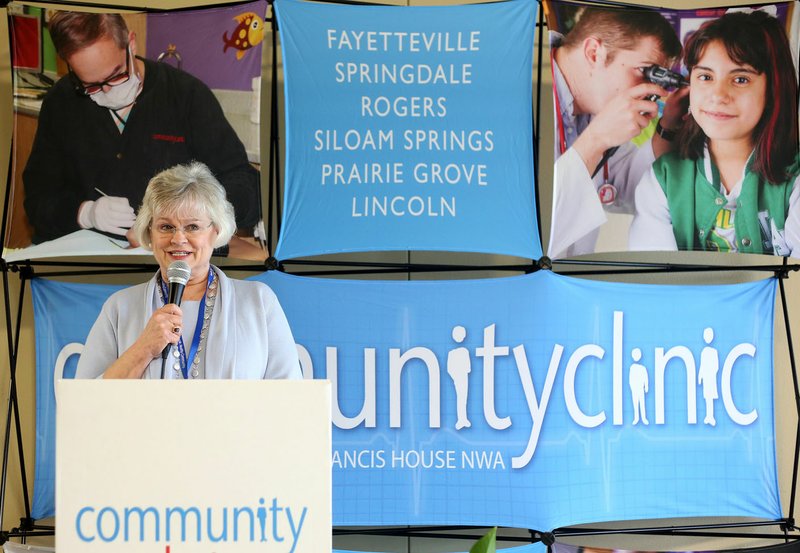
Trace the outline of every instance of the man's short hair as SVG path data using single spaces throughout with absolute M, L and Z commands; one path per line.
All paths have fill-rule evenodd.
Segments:
M 129 34 L 127 25 L 120 14 L 103 14 L 83 12 L 57 11 L 50 17 L 48 28 L 56 50 L 61 58 L 66 60 L 76 52 L 92 44 L 102 38 L 110 38 L 122 49 L 127 47 Z
M 676 60 L 681 52 L 681 44 L 672 26 L 661 14 L 653 10 L 639 9 L 605 9 L 586 6 L 580 13 L 574 28 L 563 38 L 562 47 L 571 48 L 579 47 L 586 38 L 593 36 L 599 38 L 606 46 L 609 52 L 607 63 L 612 61 L 616 52 L 620 50 L 634 50 L 641 39 L 651 37 L 658 41 L 661 50 L 669 60 Z

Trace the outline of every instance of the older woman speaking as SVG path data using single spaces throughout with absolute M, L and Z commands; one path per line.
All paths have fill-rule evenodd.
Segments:
M 296 347 L 285 316 L 274 293 L 263 283 L 230 279 L 209 261 L 214 248 L 226 244 L 235 230 L 234 212 L 221 185 L 205 165 L 196 162 L 170 168 L 151 178 L 133 228 L 138 241 L 153 252 L 160 269 L 148 282 L 116 292 L 106 302 L 88 337 L 77 367 L 77 378 L 263 379 L 268 378 L 301 378 Z M 168 269 L 181 266 L 188 280 L 185 285 L 181 306 L 169 302 Z

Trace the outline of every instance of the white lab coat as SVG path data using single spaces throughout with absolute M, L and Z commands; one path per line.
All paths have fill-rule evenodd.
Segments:
M 548 256 L 552 258 L 562 258 L 594 252 L 600 227 L 607 222 L 606 212 L 634 213 L 634 193 L 636 185 L 651 166 L 655 158 L 650 140 L 638 147 L 632 142 L 621 145 L 608 161 L 608 183 L 614 186 L 614 202 L 602 203 L 598 194 L 606 180 L 603 167 L 592 178 L 581 157 L 571 146 L 592 118 L 585 115 L 573 116 L 573 97 L 559 68 L 553 59 L 554 82 L 560 113 L 555 114 L 563 123 L 567 150 L 562 154 L 557 120 L 556 126 L 554 182 L 552 220 Z

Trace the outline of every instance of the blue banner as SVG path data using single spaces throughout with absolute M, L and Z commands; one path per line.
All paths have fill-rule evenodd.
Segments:
M 714 515 L 778 518 L 780 513 L 775 462 L 772 393 L 772 336 L 775 281 L 723 286 L 664 286 L 606 283 L 567 278 L 545 271 L 522 277 L 473 281 L 427 282 L 377 282 L 317 280 L 270 273 L 263 278 L 278 293 L 301 348 L 301 358 L 317 379 L 327 377 L 334 383 L 334 523 L 340 525 L 375 524 L 488 524 L 543 529 L 596 521 Z
M 699 516 L 780 518 L 773 416 L 773 320 L 775 280 L 720 286 L 656 286 L 585 281 L 542 271 L 527 276 L 471 281 L 378 282 L 304 278 L 271 272 L 255 278 L 268 283 L 278 295 L 295 335 L 306 377 L 329 378 L 333 384 L 333 501 L 335 525 L 497 525 L 547 530 L 566 525 L 613 520 Z M 52 388 L 53 364 L 94 320 L 75 307 L 95 302 L 75 295 L 96 287 L 98 309 L 109 288 L 35 281 L 38 385 Z M 52 445 L 52 427 L 40 416 L 36 431 Z M 54 462 L 37 449 L 37 476 L 47 473 L 38 464 Z
M 536 4 L 528 0 L 516 0 L 482 5 L 429 7 L 346 6 L 287 0 L 275 1 L 283 54 L 287 135 L 284 219 L 276 254 L 279 259 L 338 252 L 386 250 L 437 250 L 500 253 L 536 259 L 542 255 L 535 216 L 532 115 L 532 55 Z
M 123 286 L 66 283 L 37 278 L 31 280 L 34 313 L 36 366 L 36 454 L 32 516 L 35 520 L 55 515 L 55 380 L 62 378 L 74 378 L 78 360 L 91 327 L 97 317 L 106 298 Z

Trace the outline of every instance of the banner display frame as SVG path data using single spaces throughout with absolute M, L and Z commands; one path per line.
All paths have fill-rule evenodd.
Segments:
M 548 272 L 489 280 L 386 282 L 315 279 L 271 272 L 253 277 L 270 285 L 278 295 L 295 334 L 305 377 L 328 378 L 333 382 L 335 524 L 342 525 L 496 524 L 547 529 L 571 524 L 640 517 L 721 515 L 772 518 L 779 517 L 776 478 L 771 398 L 771 326 L 776 285 L 774 280 L 710 287 L 616 284 L 564 277 Z M 38 279 L 33 282 L 41 360 L 38 382 L 43 394 L 53 383 L 52 364 L 67 378 L 82 341 L 62 333 L 65 315 L 75 333 L 86 332 L 107 291 L 95 285 L 67 284 Z M 740 497 L 731 503 L 719 494 L 716 480 L 708 476 L 700 486 L 692 460 L 710 456 L 726 462 L 711 472 L 755 475 L 725 482 L 725 497 Z M 573 466 L 598 486 L 584 484 L 580 502 L 571 495 L 559 467 Z M 655 461 L 661 459 L 693 483 L 694 493 L 670 491 L 671 482 Z M 426 491 L 450 486 L 465 505 L 454 513 Z M 360 498 L 376 494 L 397 496 L 384 508 L 359 511 Z M 634 368 L 644 370 L 643 406 L 635 404 Z M 42 455 L 47 450 L 48 422 L 44 417 L 38 421 Z M 490 507 L 502 497 L 515 503 L 514 515 Z M 657 304 L 662 315 L 650 331 L 643 323 Z M 559 437 L 564 432 L 585 455 L 575 457 Z M 546 324 L 536 318 L 537 311 L 562 312 Z M 589 517 L 596 512 L 600 496 L 608 503 L 600 519 Z M 47 488 L 38 483 L 35 505 L 40 505 Z M 548 498 L 546 511 L 527 498 Z M 600 459 L 624 472 L 601 470 Z M 743 499 L 752 496 L 765 498 L 757 507 Z M 540 474 L 549 473 L 549 487 L 541 488 Z M 742 323 L 752 315 L 752 336 Z M 36 472 L 46 475 L 44 456 Z M 48 405 L 46 394 L 39 399 L 41 411 Z M 657 509 L 647 497 L 660 497 Z M 717 358 L 708 368 L 706 354 Z M 734 459 L 747 466 L 733 469 Z M 684 456 L 684 445 L 696 454 Z M 670 447 L 659 446 L 669 436 Z M 477 298 L 462 306 L 464 297 Z M 712 313 L 711 305 L 726 306 Z M 744 446 L 749 454 L 733 451 Z
M 651 263 L 653 257 L 630 255 L 608 261 L 604 258 L 571 259 L 567 258 L 534 260 L 530 264 L 504 265 L 436 265 L 415 263 L 410 251 L 407 263 L 364 263 L 323 259 L 313 263 L 293 258 L 281 260 L 270 259 L 268 267 L 311 276 L 353 276 L 404 273 L 411 279 L 433 271 L 460 275 L 464 271 L 502 271 L 515 274 L 534 272 L 542 268 L 564 274 L 581 272 L 588 278 L 637 279 L 624 272 L 657 274 L 655 281 L 682 281 L 674 274 L 698 273 L 726 283 L 730 278 L 748 280 L 752 273 L 774 274 L 778 280 L 778 288 L 789 351 L 789 370 L 797 383 L 797 374 L 791 329 L 792 320 L 784 287 L 786 280 L 800 271 L 800 265 L 788 259 L 735 257 L 730 259 L 699 257 L 664 256 Z M 89 279 L 100 273 L 102 280 L 115 273 L 152 272 L 155 267 L 144 262 L 145 258 L 129 256 L 122 262 L 95 260 L 76 262 L 62 258 L 51 261 L 32 261 L 22 258 L 0 260 L 5 298 L 7 344 L 11 385 L 7 406 L 6 434 L 0 503 L 4 502 L 8 493 L 17 493 L 15 488 L 6 489 L 6 480 L 9 475 L 8 460 L 15 454 L 11 450 L 16 447 L 21 471 L 19 476 L 9 473 L 12 479 L 21 481 L 24 514 L 18 525 L 9 530 L 9 522 L 0 509 L 0 540 L 53 535 L 54 530 L 31 517 L 29 485 L 25 476 L 25 459 L 21 415 L 25 413 L 24 389 L 17 391 L 22 382 L 16 368 L 25 369 L 25 326 L 31 324 L 24 309 L 26 289 L 31 279 L 36 277 Z M 793 493 L 788 501 L 788 509 L 777 518 L 750 523 L 743 521 L 706 521 L 696 526 L 689 521 L 654 521 L 644 529 L 639 523 L 604 525 L 583 530 L 608 533 L 633 531 L 645 535 L 669 534 L 691 536 L 701 533 L 721 531 L 734 538 L 752 539 L 754 527 L 774 528 L 775 532 L 760 533 L 756 539 L 784 539 L 788 530 L 789 540 L 800 531 L 795 524 L 795 497 Z M 269 195 L 267 244 L 274 247 L 272 232 L 281 228 L 280 172 L 278 161 L 281 152 L 276 140 L 270 143 Z M 553 537 L 577 535 L 571 528 L 557 528 L 551 532 L 531 528 L 530 539 L 538 548 L 551 543 Z M 540 35 L 545 23 L 541 4 L 539 0 L 538 79 L 534 73 L 538 99 L 542 94 L 542 51 L 547 50 Z M 370 529 L 368 533 L 395 536 L 424 537 L 425 528 Z M 273 88 L 272 99 L 273 120 L 272 139 L 278 134 L 277 99 L 281 95 Z M 448 527 L 427 530 L 441 537 L 457 538 L 459 533 Z M 260 272 L 265 268 L 260 265 L 236 266 L 228 266 L 248 272 Z M 535 155 L 540 156 L 538 149 L 540 116 L 535 117 Z M 273 87 L 277 80 L 278 57 L 273 47 Z M 798 479 L 798 467 L 796 463 L 792 468 L 792 490 Z M 800 21 L 798 2 L 794 2 L 795 20 Z M 9 218 L 7 189 L 5 219 Z M 794 444 L 795 460 L 800 444 Z M 349 527 L 337 533 L 351 534 Z M 537 189 L 536 205 L 541 208 Z M 599 2 L 608 6 L 617 5 L 610 2 Z M 718 276 L 724 273 L 732 272 L 733 276 Z M 775 369 L 788 372 L 786 366 Z M 12 434 L 16 435 L 16 445 L 12 441 Z

